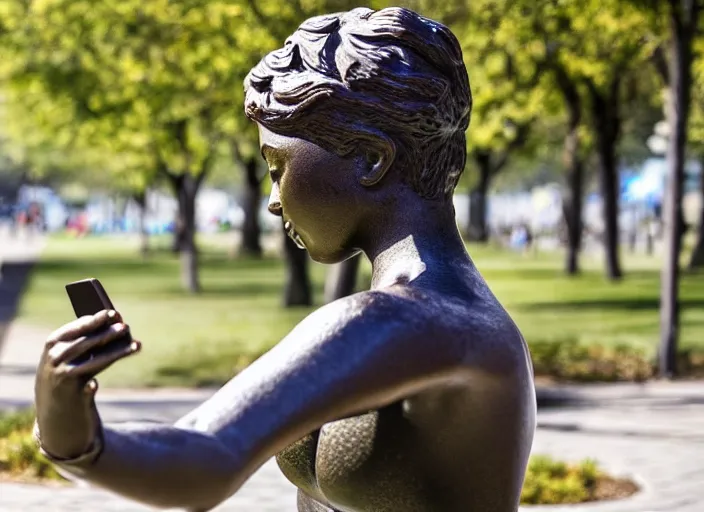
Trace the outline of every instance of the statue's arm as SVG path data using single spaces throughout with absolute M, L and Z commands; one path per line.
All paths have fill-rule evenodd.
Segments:
M 327 422 L 360 412 L 381 407 L 455 375 L 461 365 L 461 348 L 453 349 L 438 334 L 437 343 L 433 342 L 432 322 L 416 307 L 384 293 L 368 292 L 327 305 L 309 316 L 273 349 L 229 382 L 210 399 L 173 425 L 125 426 L 104 426 L 104 450 L 92 464 L 63 465 L 71 472 L 84 479 L 136 500 L 162 507 L 176 507 L 191 510 L 208 510 L 232 495 L 259 466 L 282 449 Z

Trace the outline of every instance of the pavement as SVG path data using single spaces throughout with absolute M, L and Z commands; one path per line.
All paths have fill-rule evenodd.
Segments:
M 634 478 L 642 490 L 626 500 L 567 506 L 522 507 L 522 512 L 704 512 L 704 382 L 653 382 L 644 384 L 620 384 L 577 386 L 552 386 L 538 389 L 540 406 L 533 453 L 550 455 L 563 460 L 574 461 L 592 458 L 613 475 Z M 153 510 L 91 486 L 57 487 L 0 483 L 0 512 L 39 512 L 44 510 L 82 512 L 107 511 L 135 512 Z M 154 390 L 144 391 L 103 389 L 98 394 L 98 406 L 105 421 L 173 421 L 208 398 L 215 390 Z M 13 322 L 0 349 L 0 410 L 20 407 L 31 404 L 34 370 L 47 330 Z M 264 465 L 235 495 L 215 510 L 220 511 L 296 512 L 295 489 L 283 476 L 272 459 Z M 28 263 L 38 254 L 37 248 L 27 248 L 24 256 Z M 22 260 L 21 250 L 15 250 L 14 261 Z M 4 283 L 0 279 L 0 301 Z

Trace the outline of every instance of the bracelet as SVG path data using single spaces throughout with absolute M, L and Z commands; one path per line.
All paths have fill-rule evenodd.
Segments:
M 33 436 L 39 452 L 51 462 L 59 465 L 78 466 L 83 466 L 92 464 L 98 457 L 102 453 L 104 444 L 102 439 L 102 435 L 96 435 L 91 445 L 87 451 L 77 457 L 65 458 L 59 457 L 51 454 L 42 446 L 40 433 L 37 421 L 35 420 L 33 431 Z

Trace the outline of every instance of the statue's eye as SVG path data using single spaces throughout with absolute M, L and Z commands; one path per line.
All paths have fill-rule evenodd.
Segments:
M 281 174 L 278 168 L 277 163 L 279 160 L 280 156 L 276 150 L 276 149 L 266 144 L 264 144 L 261 149 L 261 154 L 267 165 L 269 169 L 269 173 L 273 182 L 275 182 L 279 180 Z

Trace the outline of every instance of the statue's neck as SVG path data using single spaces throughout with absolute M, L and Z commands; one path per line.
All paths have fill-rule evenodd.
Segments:
M 453 218 L 449 220 L 444 218 L 436 219 L 426 217 L 416 222 L 405 221 L 399 225 L 391 226 L 375 240 L 376 244 L 372 244 L 365 251 L 372 263 L 372 290 L 400 283 L 410 283 L 421 277 L 433 279 L 438 274 L 447 275 L 448 267 L 472 264 Z

